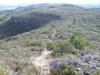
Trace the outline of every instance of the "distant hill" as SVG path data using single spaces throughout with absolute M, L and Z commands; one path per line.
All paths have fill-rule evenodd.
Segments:
M 2 23 L 2 25 L 0 27 L 0 34 L 3 35 L 1 34 L 5 35 L 0 37 L 0 38 L 4 38 L 7 37 L 12 36 L 23 33 L 23 32 L 27 32 L 40 27 L 43 26 L 48 23 L 52 21 L 56 20 L 60 18 L 61 17 L 51 13 L 45 13 L 35 12 L 31 11 L 31 12 L 22 13 L 22 14 L 15 16 L 11 17 L 9 20 L 4 23 Z
M 0 5 L 0 11 L 5 11 L 9 10 L 7 11 L 11 10 L 15 11 L 14 10 L 19 12 L 23 11 L 27 11 L 35 9 L 42 7 L 54 5 L 52 4 L 44 3 L 40 4 L 24 4 L 12 5 Z M 57 5 L 59 4 L 54 4 L 55 5 L 53 6 Z
M 95 37 L 99 40 L 98 37 L 95 36 L 95 37 L 93 37 L 93 34 L 92 33 L 95 33 L 97 36 L 100 31 L 99 28 L 100 29 L 100 11 L 97 9 L 97 10 L 89 9 L 89 8 L 82 8 L 82 7 L 75 6 L 70 4 L 61 4 L 60 5 L 58 4 L 58 5 L 48 5 L 47 3 L 46 5 L 44 4 L 44 5 L 36 5 L 36 9 L 34 5 L 26 6 L 26 7 L 20 7 L 15 9 L 13 13 L 13 11 L 10 17 L 7 17 L 3 19 L 6 19 L 3 23 L 0 24 L 0 39 L 6 38 L 11 36 L 15 36 L 15 35 L 24 33 L 24 32 L 29 32 L 32 31 L 32 30 L 41 28 L 43 27 L 46 26 L 47 28 L 48 26 L 54 26 L 56 28 L 56 30 L 58 30 L 59 32 L 63 32 L 63 33 L 66 32 L 66 34 L 70 34 L 68 33 L 69 31 L 74 33 L 77 33 L 80 32 L 80 34 L 84 35 L 86 38 L 90 40 L 90 38 L 89 39 L 87 34 L 89 34 L 91 36 L 92 39 L 94 38 L 95 39 Z M 10 15 L 8 13 L 11 13 L 11 12 L 5 11 L 7 15 L 8 14 L 7 16 Z M 64 28 L 68 28 L 67 30 L 66 29 L 64 30 Z M 73 29 L 70 31 L 70 29 Z M 18 12 L 20 12 L 19 14 Z M 86 33 L 85 31 L 87 31 Z
M 53 4 L 42 3 L 44 4 L 36 4 L 25 6 L 20 6 L 16 8 L 15 7 L 15 11 L 22 12 L 28 11 L 40 8 L 42 7 L 51 6 Z

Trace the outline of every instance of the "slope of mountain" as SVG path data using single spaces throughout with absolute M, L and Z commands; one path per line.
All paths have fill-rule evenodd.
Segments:
M 5 71 L 11 75 L 13 75 L 16 73 L 20 75 L 28 75 L 29 73 L 33 75 L 38 75 L 40 70 L 41 69 L 37 69 L 37 67 L 33 66 L 32 62 L 29 59 L 30 57 L 35 58 L 40 55 L 41 55 L 41 51 L 46 48 L 46 44 L 49 40 L 50 42 L 54 41 L 57 42 L 69 40 L 69 36 L 73 34 L 80 35 L 87 39 L 89 42 L 90 43 L 89 48 L 84 49 L 87 51 L 88 51 L 91 49 L 96 50 L 100 50 L 100 11 L 98 10 L 93 10 L 76 6 L 68 4 L 64 4 L 60 5 L 51 5 L 40 7 L 37 9 L 33 9 L 33 5 L 32 7 L 30 6 L 23 9 L 22 7 L 20 10 L 18 8 L 13 11 L 15 12 L 12 12 L 6 11 L 6 13 L 2 12 L 0 16 L 0 19 L 4 18 L 2 19 L 5 21 L 0 21 L 0 57 L 1 63 L 0 61 L 0 66 L 5 69 Z M 56 31 L 55 36 L 54 34 L 51 41 L 49 38 L 48 38 L 50 34 L 54 33 Z M 61 36 L 62 34 L 64 38 L 63 39 L 59 39 L 60 34 Z M 26 10 L 24 12 L 24 9 L 28 9 Z M 17 12 L 20 11 L 20 13 Z M 76 55 L 76 56 L 80 57 L 77 55 Z M 11 14 L 8 14 L 9 13 Z
M 26 6 L 22 6 L 15 8 L 15 11 L 22 12 L 28 11 L 40 8 L 42 7 L 51 6 L 53 4 L 42 3 L 44 4 L 35 4 Z
M 1 35 L 4 34 L 6 34 L 0 38 L 4 38 L 5 36 L 9 37 L 7 36 L 13 36 L 17 34 L 20 34 L 24 32 L 28 32 L 29 31 L 40 27 L 50 22 L 51 22 L 51 21 L 56 19 L 56 20 L 60 18 L 60 17 L 51 13 L 47 13 L 45 14 L 37 12 L 30 12 L 26 13 L 23 15 L 16 16 L 11 18 L 6 22 L 2 24 L 0 28 L 1 34 Z
M 55 24 L 54 20 L 58 21 L 58 23 L 60 24 L 62 23 L 59 23 L 60 22 L 64 21 L 64 23 L 63 24 L 67 26 L 71 24 L 71 25 L 80 26 L 78 27 L 87 26 L 89 28 L 93 27 L 98 29 L 100 21 L 98 20 L 100 20 L 99 15 L 100 17 L 99 12 L 100 11 L 96 12 L 98 11 L 93 11 L 89 9 L 82 8 L 72 5 L 66 4 L 62 4 L 64 5 L 52 6 L 53 7 L 49 6 L 43 7 L 39 9 L 34 10 L 33 8 L 31 12 L 31 10 L 27 12 L 23 12 L 19 14 L 15 15 L 17 16 L 10 17 L 10 19 L 1 25 L 0 30 L 1 35 L 4 34 L 9 36 L 12 35 L 20 34 L 20 33 L 29 31 L 36 28 L 44 25 L 49 24 L 49 22 L 54 22 L 54 24 Z M 31 6 L 28 7 L 31 8 Z M 26 8 L 27 10 L 27 7 Z

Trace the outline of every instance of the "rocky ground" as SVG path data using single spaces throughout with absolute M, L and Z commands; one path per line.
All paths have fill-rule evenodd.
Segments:
M 97 53 L 97 52 L 93 50 L 89 50 L 91 51 L 86 54 L 82 54 L 82 56 L 76 60 L 72 59 L 60 60 L 55 60 L 51 63 L 51 67 L 52 69 L 56 69 L 60 67 L 60 64 L 65 63 L 63 64 L 70 65 L 74 65 L 72 66 L 76 67 L 77 71 L 78 71 L 79 75 L 85 75 L 84 72 L 89 73 L 89 75 L 91 75 L 94 71 L 99 70 L 100 70 L 100 58 L 99 60 L 100 56 L 100 54 L 99 56 L 100 52 Z
M 44 50 L 41 54 L 41 55 L 34 59 L 31 59 L 32 62 L 35 66 L 36 64 L 36 67 L 41 69 L 40 75 L 46 75 L 50 73 L 50 65 L 49 64 L 51 60 L 46 58 L 48 54 L 49 55 L 51 52 L 52 51 L 47 51 L 45 48 Z

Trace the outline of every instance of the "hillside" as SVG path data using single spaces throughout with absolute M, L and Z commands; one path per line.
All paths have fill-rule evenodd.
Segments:
M 46 44 L 47 42 L 52 41 L 56 42 L 60 42 L 64 41 L 69 40 L 69 37 L 73 34 L 80 35 L 84 37 L 85 39 L 89 41 L 89 46 L 85 48 L 85 52 L 87 52 L 92 49 L 93 50 L 99 51 L 100 49 L 100 11 L 98 10 L 96 10 L 85 8 L 80 7 L 68 4 L 61 4 L 63 5 L 58 5 L 44 6 L 40 8 L 31 10 L 32 7 L 30 6 L 29 5 L 30 9 L 27 11 L 22 11 L 22 9 L 20 13 L 17 12 L 20 11 L 18 8 L 12 12 L 10 12 L 6 11 L 6 13 L 2 12 L 0 16 L 0 19 L 2 19 L 2 21 L 0 21 L 0 61 L 1 59 L 0 66 L 3 68 L 10 74 L 13 75 L 16 73 L 23 75 L 28 75 L 30 72 L 30 75 L 38 75 L 40 72 L 40 67 L 38 70 L 32 63 L 32 61 L 30 61 L 30 58 L 35 58 L 41 55 L 43 49 L 44 50 L 46 46 Z M 52 34 L 56 31 L 51 40 L 48 38 L 50 34 Z M 47 59 L 51 58 L 53 59 L 51 60 L 56 59 L 49 55 L 48 54 Z M 61 35 L 63 35 L 63 39 L 59 39 L 60 34 Z M 79 52 L 81 53 L 80 50 Z M 76 50 L 75 48 L 74 50 Z M 76 56 L 78 56 L 77 54 Z M 62 58 L 64 58 L 63 56 Z M 7 14 L 9 15 L 6 15 Z
M 0 31 L 1 37 L 0 37 L 1 39 L 7 37 L 12 36 L 23 33 L 23 32 L 27 32 L 32 30 L 35 29 L 46 26 L 53 26 L 51 25 L 55 26 L 55 29 L 59 31 L 62 31 L 62 34 L 63 32 L 65 36 L 65 33 L 69 34 L 74 32 L 75 33 L 79 32 L 88 39 L 91 40 L 91 39 L 95 39 L 99 41 L 99 35 L 98 33 L 100 32 L 99 28 L 100 30 L 100 24 L 99 26 L 100 21 L 98 20 L 100 20 L 99 16 L 100 18 L 100 13 L 99 11 L 95 11 L 90 9 L 87 9 L 71 5 L 63 4 L 63 5 L 43 7 L 39 9 L 33 10 L 26 12 L 23 13 L 23 12 L 17 15 L 12 17 L 7 21 L 2 24 L 1 23 Z M 69 33 L 66 32 L 71 32 Z M 71 30 L 72 28 L 72 32 Z M 90 35 L 87 35 L 88 34 Z

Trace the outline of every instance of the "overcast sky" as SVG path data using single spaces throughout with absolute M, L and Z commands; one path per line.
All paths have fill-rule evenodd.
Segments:
M 24 3 L 31 3 L 35 4 L 40 3 L 63 3 L 76 4 L 91 4 L 100 3 L 100 0 L 0 0 L 0 4 L 7 5 L 12 5 Z

